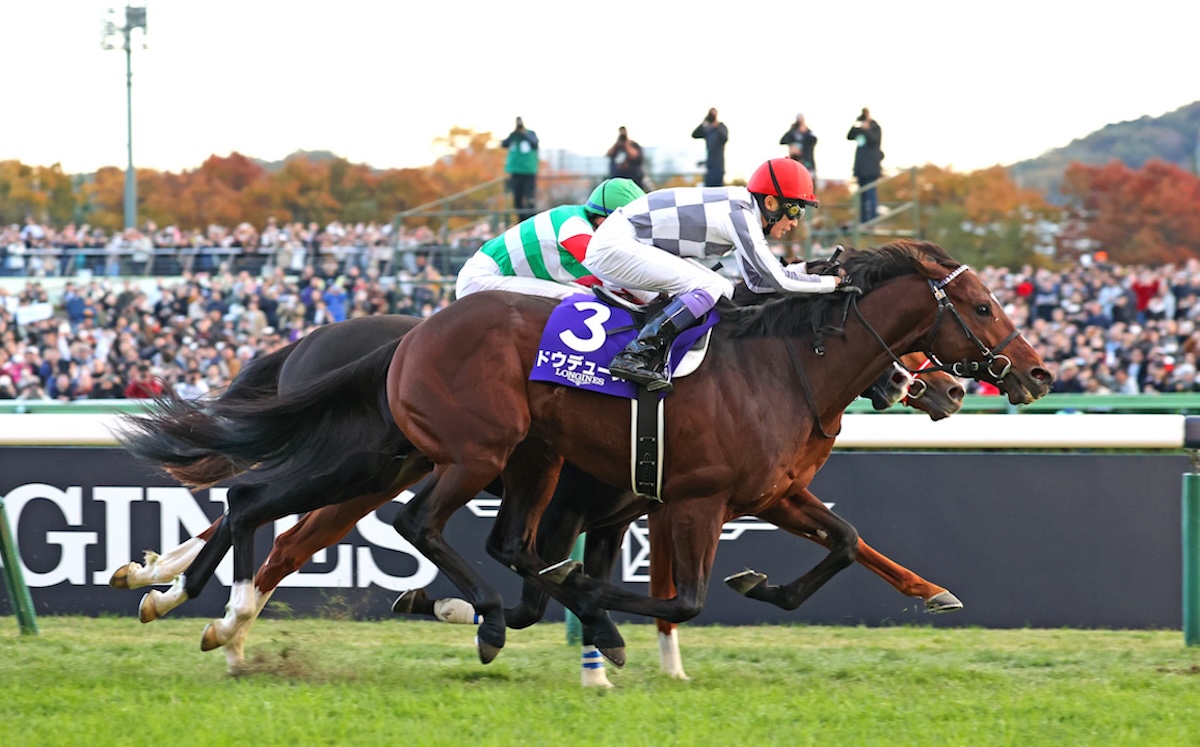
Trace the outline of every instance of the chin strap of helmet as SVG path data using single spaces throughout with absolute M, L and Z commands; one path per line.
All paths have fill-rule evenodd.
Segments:
M 759 204 L 760 208 L 767 219 L 767 224 L 765 228 L 765 232 L 769 232 L 772 227 L 783 218 L 784 212 L 781 208 L 777 210 L 773 211 L 768 210 L 765 203 L 766 195 L 755 195 Z M 769 174 L 776 193 L 775 196 L 780 202 L 783 198 L 783 192 L 774 173 L 773 167 L 769 161 L 767 164 Z

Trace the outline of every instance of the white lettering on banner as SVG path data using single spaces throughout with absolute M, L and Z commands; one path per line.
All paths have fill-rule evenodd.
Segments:
M 97 532 L 81 532 L 47 531 L 46 543 L 62 547 L 59 562 L 55 568 L 45 572 L 34 572 L 22 563 L 25 581 L 29 587 L 53 586 L 65 582 L 71 585 L 87 586 L 86 559 L 86 547 L 97 543 L 98 536 Z M 5 504 L 14 532 L 18 532 L 22 513 L 28 502 L 40 499 L 48 500 L 58 507 L 69 526 L 81 527 L 83 510 L 81 487 L 73 486 L 63 490 L 43 483 L 30 483 L 15 488 L 5 496 Z
M 157 503 L 160 517 L 156 550 L 166 550 L 207 529 L 212 523 L 201 502 L 184 487 L 95 486 L 90 498 L 104 505 L 103 531 L 45 531 L 45 543 L 62 548 L 56 567 L 39 573 L 22 564 L 25 580 L 32 589 L 62 584 L 106 586 L 114 570 L 139 557 L 144 548 L 132 548 L 132 528 L 138 504 Z M 297 572 L 282 580 L 281 587 L 367 587 L 373 584 L 394 592 L 426 586 L 438 576 L 438 569 L 373 512 L 359 521 L 357 528 L 364 540 L 373 546 L 355 548 L 351 543 L 335 545 L 336 561 L 333 570 Z M 57 487 L 39 482 L 14 487 L 5 497 L 5 505 L 13 528 L 18 537 L 24 508 L 33 500 L 45 500 L 55 505 L 69 527 L 83 528 L 84 498 L 81 486 Z M 380 568 L 373 553 L 378 549 L 409 554 L 416 562 L 416 571 L 410 576 L 395 576 Z M 86 548 L 99 542 L 103 535 L 105 551 L 104 568 L 88 574 Z M 228 553 L 217 569 L 216 578 L 224 586 L 232 585 L 232 557 Z M 220 503 L 223 514 L 227 507 L 227 488 L 210 488 L 207 503 Z M 298 520 L 289 516 L 274 523 L 275 537 L 289 530 Z M 404 505 L 414 496 L 409 490 L 393 500 Z M 316 562 L 327 562 L 328 554 L 324 549 L 313 557 Z
M 358 571 L 357 587 L 365 587 L 373 583 L 392 591 L 400 591 L 424 587 L 431 583 L 438 575 L 438 568 L 423 556 L 408 542 L 398 534 L 392 526 L 379 520 L 376 512 L 371 512 L 360 521 L 356 528 L 366 541 L 376 546 L 402 552 L 411 556 L 417 561 L 417 568 L 413 575 L 406 577 L 397 577 L 386 573 L 377 566 L 370 548 L 359 547 L 357 551 Z M 401 496 L 392 501 L 406 504 L 411 496 Z
M 131 504 L 142 500 L 142 489 L 135 487 L 96 486 L 92 492 L 92 499 L 105 504 L 106 550 L 104 568 L 92 574 L 92 585 L 105 585 L 115 570 L 129 563 L 130 559 L 129 549 L 132 543 L 131 536 Z
M 55 568 L 35 572 L 22 563 L 25 579 L 32 589 L 64 584 L 106 586 L 113 571 L 148 548 L 132 548 L 132 529 L 140 504 L 158 504 L 160 519 L 156 550 L 167 550 L 204 531 L 212 522 L 199 500 L 183 487 L 95 486 L 90 499 L 104 505 L 101 531 L 85 530 L 83 488 L 71 485 L 63 489 L 39 482 L 16 486 L 4 497 L 11 524 L 18 537 L 24 510 L 31 501 L 44 500 L 56 505 L 70 531 L 46 530 L 44 543 L 62 548 Z M 336 561 L 331 570 L 294 573 L 282 581 L 281 586 L 364 588 L 374 585 L 394 592 L 427 586 L 438 577 L 438 569 L 373 511 L 359 521 L 357 528 L 367 547 L 347 543 L 334 546 Z M 643 519 L 635 523 L 625 537 L 622 547 L 622 580 L 628 582 L 648 582 L 648 530 Z M 380 567 L 375 551 L 379 550 L 404 553 L 414 559 L 417 568 L 409 575 L 398 576 Z M 726 524 L 720 539 L 732 540 L 751 530 L 775 530 L 775 526 L 747 517 Z M 482 518 L 495 517 L 500 501 L 497 497 L 477 498 L 468 503 L 471 513 Z M 103 536 L 105 569 L 88 573 L 87 547 L 98 544 Z M 229 553 L 217 568 L 216 579 L 226 587 L 232 584 L 232 559 Z M 209 489 L 207 502 L 227 506 L 227 488 Z M 297 519 L 289 517 L 275 522 L 273 528 L 276 538 L 294 526 Z M 414 495 L 406 490 L 392 501 L 405 505 Z M 328 555 L 324 550 L 313 557 L 317 563 L 328 563 Z

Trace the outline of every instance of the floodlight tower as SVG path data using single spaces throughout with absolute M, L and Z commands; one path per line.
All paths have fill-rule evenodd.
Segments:
M 133 163 L 132 108 L 132 87 L 131 38 L 133 31 L 140 28 L 144 37 L 147 31 L 146 16 L 146 8 L 127 5 L 125 9 L 124 26 L 117 26 L 115 9 L 108 9 L 103 30 L 102 49 L 116 49 L 119 42 L 123 36 L 121 47 L 125 51 L 126 61 L 127 97 L 127 163 L 125 183 L 124 212 L 126 228 L 136 228 L 137 220 L 137 201 L 136 174 Z

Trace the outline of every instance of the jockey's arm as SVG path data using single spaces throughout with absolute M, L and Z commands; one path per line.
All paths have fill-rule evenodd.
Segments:
M 730 235 L 739 267 L 747 285 L 757 293 L 781 292 L 830 293 L 836 289 L 839 280 L 832 276 L 823 276 L 806 273 L 802 264 L 782 266 L 770 248 L 763 234 L 758 216 L 752 210 L 734 210 L 730 216 Z

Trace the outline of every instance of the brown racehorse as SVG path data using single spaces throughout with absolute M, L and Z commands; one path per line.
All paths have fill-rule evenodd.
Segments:
M 678 622 L 694 617 L 702 608 L 721 525 L 741 515 L 755 515 L 787 528 L 805 519 L 831 552 L 811 570 L 790 584 L 772 585 L 753 571 L 728 580 L 741 593 L 792 610 L 857 557 L 858 537 L 852 526 L 830 512 L 822 515 L 810 509 L 807 487 L 827 453 L 823 445 L 838 431 L 842 410 L 902 353 L 928 351 L 934 359 L 951 361 L 955 373 L 985 379 L 1003 388 L 1012 403 L 1027 403 L 1047 393 L 1052 377 L 978 276 L 933 244 L 903 241 L 872 251 L 853 251 L 842 261 L 847 277 L 864 295 L 787 296 L 748 309 L 722 305 L 709 359 L 699 372 L 679 382 L 667 409 L 663 504 L 656 518 L 670 538 L 675 597 L 664 600 L 639 595 L 572 572 L 569 564 L 548 568 L 535 552 L 535 532 L 564 458 L 607 484 L 629 486 L 628 408 L 609 398 L 528 381 L 552 302 L 507 294 L 469 296 L 407 334 L 396 352 L 387 378 L 389 404 L 397 424 L 414 449 L 436 466 L 436 476 L 400 513 L 393 525 L 456 584 L 483 617 L 477 637 L 481 660 L 490 661 L 504 644 L 504 617 L 500 597 L 444 540 L 441 532 L 450 516 L 497 475 L 503 473 L 506 497 L 488 542 L 488 551 L 505 565 L 538 582 L 595 631 L 597 647 L 614 663 L 623 663 L 623 642 L 606 611 L 617 610 Z M 823 357 L 812 348 L 813 331 L 844 315 L 843 334 L 825 336 Z
M 363 317 L 319 328 L 300 341 L 247 365 L 220 399 L 269 398 L 390 342 L 395 343 L 421 320 L 405 316 Z M 283 578 L 299 569 L 317 552 L 342 539 L 365 514 L 389 501 L 390 497 L 374 494 L 345 503 L 326 507 L 305 515 L 295 526 L 276 538 L 268 557 L 253 579 L 257 604 L 254 618 L 222 620 L 206 628 L 204 648 L 223 647 L 231 672 L 244 665 L 244 641 L 254 620 Z M 637 500 L 571 471 L 553 499 L 540 534 L 539 552 L 551 558 L 565 555 L 577 532 L 588 528 L 589 506 L 601 499 L 622 505 Z M 134 589 L 156 584 L 173 584 L 218 529 L 220 518 L 204 532 L 161 555 L 147 551 L 145 564 L 132 562 L 115 571 L 109 583 L 114 587 Z M 905 404 L 926 412 L 934 421 L 951 415 L 961 407 L 963 390 L 956 378 L 942 371 L 920 371 L 930 364 L 924 354 L 909 354 L 900 361 L 921 375 L 903 391 Z M 928 611 L 945 612 L 962 606 L 953 595 L 861 544 L 858 560 L 902 593 L 922 598 Z M 596 528 L 589 539 L 588 566 L 598 578 L 607 578 L 616 560 L 625 525 Z M 143 597 L 140 613 L 142 622 L 154 621 L 185 600 L 180 584 L 165 592 L 152 590 Z M 510 626 L 532 624 L 544 614 L 546 595 L 527 587 L 522 604 L 506 612 Z M 678 656 L 672 624 L 659 622 L 664 635 L 664 669 L 676 674 Z M 436 616 L 437 601 L 411 591 L 401 609 Z M 651 586 L 671 589 L 669 560 L 651 562 Z M 207 483 L 215 477 L 230 477 L 227 461 L 215 460 L 191 468 L 192 479 L 207 468 L 217 472 L 197 479 Z M 606 682 L 602 670 L 585 670 L 590 683 Z M 651 547 L 652 555 L 665 553 L 662 541 Z
M 485 619 L 479 630 L 480 658 L 490 662 L 505 641 L 501 598 L 442 541 L 441 530 L 452 513 L 503 471 L 506 499 L 488 545 L 489 552 L 557 596 L 596 632 L 596 643 L 613 661 L 623 660 L 623 643 L 605 610 L 620 609 L 675 621 L 691 618 L 701 607 L 721 523 L 746 513 L 793 526 L 784 501 L 808 499 L 804 490 L 822 460 L 809 457 L 835 431 L 845 406 L 903 352 L 927 350 L 950 362 L 954 372 L 996 382 L 1014 402 L 1027 402 L 1047 392 L 1051 377 L 978 278 L 935 245 L 902 241 L 875 251 L 853 252 L 843 266 L 862 296 L 784 297 L 749 310 L 723 306 L 709 361 L 672 394 L 666 426 L 668 446 L 661 518 L 670 529 L 676 598 L 657 601 L 571 574 L 537 576 L 545 564 L 533 553 L 535 528 L 565 456 L 609 484 L 627 485 L 627 409 L 613 399 L 526 381 L 552 301 L 507 294 L 482 294 L 461 300 L 410 332 L 394 355 L 385 348 L 267 403 L 212 403 L 207 413 L 171 408 L 141 423 L 132 451 L 171 464 L 185 464 L 215 453 L 239 470 L 258 464 L 255 481 L 229 489 L 229 519 L 221 524 L 233 544 L 235 585 L 229 610 L 241 617 L 252 616 L 253 530 L 267 520 L 384 491 L 397 492 L 437 467 L 436 477 L 399 515 L 396 528 L 461 588 Z M 813 533 L 829 545 L 831 554 L 793 585 L 772 586 L 753 573 L 734 580 L 749 595 L 792 608 L 854 559 L 859 542 L 853 528 L 835 516 L 805 512 Z M 185 589 L 201 588 L 229 544 L 207 544 L 190 569 Z M 823 360 L 810 349 L 814 331 L 840 316 L 845 333 L 826 337 Z M 363 425 L 379 418 L 379 408 L 389 408 L 399 428 L 382 435 L 363 433 Z M 170 443 L 156 450 L 156 437 Z

